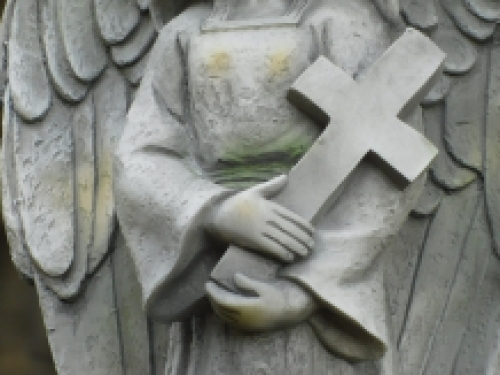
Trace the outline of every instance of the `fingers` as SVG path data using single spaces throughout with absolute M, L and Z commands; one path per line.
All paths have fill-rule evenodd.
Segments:
M 272 227 L 264 235 L 268 238 L 279 244 L 288 252 L 293 255 L 293 259 L 295 256 L 302 257 L 307 256 L 309 252 L 309 248 L 304 245 L 304 244 L 288 234 L 283 232 L 276 228 Z
M 283 189 L 287 182 L 287 175 L 280 175 L 264 183 L 260 184 L 250 189 L 258 193 L 262 196 L 266 198 L 272 197 L 278 193 Z
M 258 298 L 250 297 L 244 297 L 234 293 L 230 292 L 223 288 L 212 282 L 208 282 L 206 285 L 206 291 L 209 296 L 212 307 L 216 314 L 226 321 L 236 326 L 241 326 L 242 310 L 255 308 L 254 307 L 258 300 Z M 235 277 L 235 283 L 241 282 L 244 284 L 249 286 L 251 284 L 245 284 L 246 280 Z
M 274 212 L 278 215 L 296 226 L 307 233 L 312 236 L 314 232 L 314 228 L 311 223 L 306 220 L 300 216 L 281 206 L 276 203 L 273 208 Z
M 234 283 L 241 291 L 250 293 L 259 296 L 266 292 L 269 288 L 269 284 L 248 277 L 240 273 L 239 273 L 234 276 Z
M 283 244 L 272 236 L 266 233 L 263 233 L 262 246 L 265 249 L 266 253 L 282 261 L 287 262 L 293 262 L 294 258 L 293 252 L 289 251 Z
M 255 298 L 242 296 L 229 291 L 219 286 L 213 282 L 206 282 L 206 291 L 212 301 L 221 308 L 224 308 L 230 310 L 232 309 L 237 310 L 237 308 L 246 307 L 252 306 L 254 302 Z
M 262 331 L 277 327 L 282 324 L 288 321 L 288 317 L 282 315 L 287 315 L 284 307 L 284 300 L 282 296 L 281 284 L 276 284 L 272 282 L 264 282 L 250 278 L 241 274 L 236 274 L 234 277 L 235 284 L 240 291 L 249 292 L 258 296 L 254 297 L 243 296 L 239 294 L 233 293 L 212 282 L 206 283 L 206 290 L 209 295 L 212 306 L 217 315 L 227 322 L 238 328 L 251 331 Z
M 314 245 L 313 234 L 313 226 L 306 220 L 278 204 L 267 199 L 281 190 L 287 182 L 287 175 L 281 175 L 265 183 L 256 186 L 235 196 L 230 202 L 233 206 L 229 205 L 227 210 L 223 211 L 226 215 L 223 228 L 219 230 L 221 238 L 240 246 L 251 249 L 285 262 L 292 262 L 297 257 L 306 257 L 312 250 Z
M 280 259 L 289 262 L 294 260 L 295 256 L 304 257 L 308 255 L 313 250 L 314 244 L 314 240 L 312 236 L 314 230 L 311 224 L 299 216 L 281 206 L 276 204 L 272 206 L 273 213 L 270 219 L 266 223 L 263 233 L 264 237 L 268 240 L 267 243 L 271 243 L 271 248 L 267 249 Z
M 288 221 L 284 220 L 273 220 L 268 223 L 270 227 L 267 232 L 270 235 L 279 240 L 281 236 L 291 237 L 284 243 L 281 241 L 284 246 L 301 256 L 306 256 L 313 250 L 314 244 L 314 240 L 310 233 L 304 231 Z

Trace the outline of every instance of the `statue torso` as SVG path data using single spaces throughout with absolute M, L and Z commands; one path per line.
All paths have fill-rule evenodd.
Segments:
M 189 121 L 196 136 L 200 165 L 208 177 L 215 182 L 228 186 L 243 188 L 268 179 L 291 168 L 314 141 L 322 129 L 288 102 L 286 98 L 287 90 L 301 73 L 321 54 L 329 53 L 336 63 L 354 75 L 382 54 L 390 38 L 380 26 L 380 19 L 375 17 L 376 12 L 371 4 L 363 8 L 364 1 L 356 1 L 350 4 L 321 13 L 321 20 L 313 14 L 296 26 L 271 26 L 233 30 L 218 30 L 193 33 L 186 42 L 185 48 L 189 111 Z M 319 341 L 307 323 L 281 331 L 258 334 L 249 334 L 230 328 L 211 312 L 204 316 L 173 326 L 177 335 L 192 335 L 191 344 L 177 352 L 189 352 L 190 373 L 199 375 L 244 374 L 311 374 L 320 375 L 334 373 L 377 373 L 378 363 L 369 363 L 353 366 L 329 353 Z M 347 50 L 342 46 L 350 43 L 349 38 L 355 43 L 360 37 L 361 42 Z M 375 44 L 361 38 L 359 32 L 371 35 Z M 343 21 L 337 25 L 328 15 L 335 16 Z M 168 358 L 167 369 L 179 359 Z M 180 368 L 174 375 L 185 373 Z M 362 7 L 365 13 L 357 13 Z M 346 14 L 352 18 L 346 21 Z
M 294 165 L 311 145 L 322 130 L 320 126 L 296 109 L 286 98 L 287 91 L 299 75 L 321 54 L 326 54 L 351 74 L 356 74 L 382 53 L 389 38 L 386 31 L 380 25 L 380 18 L 375 19 L 376 11 L 362 1 L 356 1 L 351 4 L 311 13 L 298 25 L 266 25 L 252 28 L 248 27 L 235 30 L 223 28 L 201 32 L 190 37 L 186 47 L 190 121 L 196 134 L 198 153 L 201 166 L 207 175 L 216 182 L 233 187 L 246 187 L 286 172 Z M 371 35 L 374 41 L 363 39 L 364 34 Z
M 248 30 L 211 31 L 194 36 L 190 41 L 188 54 L 189 58 L 188 71 L 192 121 L 195 127 L 201 156 L 205 168 L 217 182 L 229 184 L 251 179 L 254 183 L 266 180 L 273 175 L 287 171 L 310 146 L 319 133 L 319 127 L 293 107 L 286 99 L 287 90 L 304 69 L 313 61 L 311 32 L 297 27 L 270 27 Z M 242 165 L 246 165 L 245 170 L 240 170 Z

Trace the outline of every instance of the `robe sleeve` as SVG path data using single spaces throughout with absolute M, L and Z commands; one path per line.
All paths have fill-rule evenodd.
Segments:
M 205 294 L 204 285 L 210 273 L 220 256 L 205 233 L 203 223 L 207 208 L 228 194 L 227 190 L 201 177 L 192 167 L 190 147 L 190 132 L 183 120 L 183 95 L 185 83 L 182 50 L 180 39 L 183 34 L 197 28 L 206 11 L 202 8 L 196 8 L 174 20 L 162 31 L 155 46 L 139 91 L 129 112 L 126 125 L 115 159 L 115 186 L 119 223 L 132 254 L 142 291 L 144 305 L 148 314 L 154 318 L 169 321 L 181 319 L 192 312 L 198 302 Z

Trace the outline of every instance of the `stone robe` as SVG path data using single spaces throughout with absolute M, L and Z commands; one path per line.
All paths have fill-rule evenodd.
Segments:
M 319 301 L 322 308 L 305 322 L 287 329 L 259 334 L 243 333 L 224 324 L 207 305 L 204 287 L 214 266 L 228 245 L 208 235 L 204 229 L 207 208 L 237 191 L 267 180 L 290 169 L 321 132 L 320 127 L 286 101 L 286 91 L 304 69 L 321 53 L 353 75 L 360 75 L 383 53 L 390 43 L 389 32 L 371 2 L 359 0 L 311 7 L 297 25 L 250 27 L 202 31 L 203 22 L 211 12 L 204 6 L 191 7 L 164 28 L 156 43 L 140 89 L 131 108 L 117 155 L 115 170 L 115 185 L 119 222 L 133 259 L 142 291 L 144 307 L 151 318 L 167 322 L 178 321 L 175 353 L 167 357 L 167 374 L 227 375 L 236 374 L 330 374 L 333 369 L 358 369 L 359 373 L 392 373 L 391 357 L 386 355 L 385 364 L 367 362 L 353 367 L 339 357 L 351 360 L 370 360 L 379 358 L 390 344 L 389 338 L 381 256 L 390 236 L 398 230 L 414 204 L 422 185 L 422 178 L 402 191 L 368 159 L 353 173 L 338 200 L 315 224 L 317 229 L 315 250 L 307 259 L 283 268 L 279 276 L 298 284 Z

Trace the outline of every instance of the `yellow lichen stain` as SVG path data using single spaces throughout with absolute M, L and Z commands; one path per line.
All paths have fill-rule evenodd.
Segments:
M 269 56 L 269 68 L 272 76 L 277 76 L 282 75 L 290 70 L 290 58 L 292 51 L 288 50 L 281 50 Z
M 114 203 L 112 185 L 112 158 L 111 154 L 106 154 L 99 159 L 98 166 L 98 172 L 99 170 L 97 188 L 95 191 L 95 200 L 94 233 L 94 243 L 97 248 L 102 248 L 107 242 L 109 238 L 109 234 L 113 225 L 113 215 Z
M 210 56 L 206 65 L 208 72 L 210 76 L 218 76 L 227 71 L 228 71 L 231 65 L 231 59 L 230 55 L 226 52 L 222 51 L 219 51 L 214 53 Z
M 252 331 L 252 328 L 248 329 L 244 329 L 247 327 L 258 327 L 262 324 L 263 320 L 260 316 L 260 314 L 256 314 L 255 312 L 251 311 L 243 311 L 242 315 L 239 319 L 239 325 L 241 329 L 249 331 Z
M 254 206 L 249 202 L 248 201 L 244 201 L 237 207 L 237 211 L 239 215 L 246 217 L 250 217 L 254 216 L 256 211 Z
M 87 220 L 91 220 L 92 215 L 94 208 L 94 174 L 95 172 L 93 166 L 87 165 L 78 165 L 77 168 L 78 194 L 78 207 L 81 212 Z

